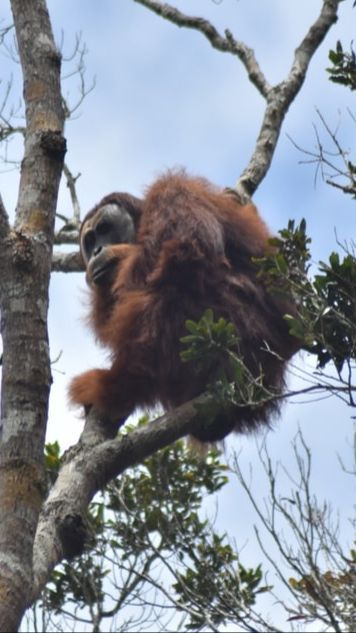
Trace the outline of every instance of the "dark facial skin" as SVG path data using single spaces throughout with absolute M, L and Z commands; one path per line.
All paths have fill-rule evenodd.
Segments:
M 113 257 L 111 246 L 115 244 L 132 243 L 135 237 L 135 226 L 131 215 L 123 205 L 112 203 L 99 208 L 93 217 L 88 218 L 84 223 L 81 234 L 81 252 L 86 265 L 88 282 L 98 285 L 105 284 L 109 282 L 114 268 L 117 262 L 115 257 Z

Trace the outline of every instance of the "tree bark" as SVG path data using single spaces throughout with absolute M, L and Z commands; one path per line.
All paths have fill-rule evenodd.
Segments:
M 66 555 L 64 539 L 60 537 L 58 528 L 69 518 L 73 525 L 81 526 L 85 524 L 85 515 L 88 505 L 97 491 L 102 489 L 109 481 L 121 474 L 128 468 L 142 462 L 145 458 L 181 438 L 199 429 L 203 423 L 198 407 L 206 406 L 211 398 L 207 393 L 202 395 L 153 421 L 144 427 L 116 436 L 116 429 L 111 423 L 107 424 L 98 418 L 93 408 L 88 416 L 83 433 L 77 445 L 70 448 L 64 456 L 60 472 L 43 506 L 40 517 L 34 545 L 34 567 L 33 600 L 38 597 L 55 565 Z M 72 530 L 69 538 L 75 537 Z
M 33 542 L 44 490 L 43 481 L 43 453 L 51 378 L 47 325 L 48 295 L 56 202 L 65 151 L 63 132 L 64 119 L 60 86 L 60 55 L 55 45 L 45 0 L 12 0 L 11 4 L 23 76 L 23 90 L 26 109 L 26 132 L 15 224 L 13 230 L 9 226 L 3 206 L 1 210 L 0 233 L 0 285 L 1 327 L 3 343 L 2 402 L 1 410 L 2 442 L 0 449 L 0 631 L 16 631 L 19 625 L 32 587 L 32 558 Z

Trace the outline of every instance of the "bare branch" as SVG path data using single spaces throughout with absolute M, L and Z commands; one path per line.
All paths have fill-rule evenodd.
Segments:
M 230 31 L 225 30 L 225 38 L 221 36 L 212 24 L 203 18 L 187 16 L 168 4 L 163 4 L 154 0 L 134 0 L 166 19 L 182 27 L 192 28 L 204 34 L 213 47 L 221 51 L 237 55 L 246 68 L 250 80 L 266 100 L 266 107 L 261 127 L 254 151 L 247 166 L 237 182 L 234 189 L 241 201 L 246 202 L 250 199 L 265 176 L 271 164 L 283 122 L 289 107 L 301 88 L 311 59 L 330 28 L 337 19 L 338 6 L 342 0 L 323 0 L 322 8 L 319 16 L 310 28 L 295 52 L 294 60 L 288 78 L 272 88 L 267 81 L 254 56 L 254 52 L 243 43 L 236 41 Z
M 299 162 L 303 163 L 315 163 L 316 167 L 315 180 L 320 172 L 323 180 L 328 184 L 341 190 L 346 194 L 356 197 L 356 183 L 355 166 L 351 161 L 349 157 L 349 151 L 343 149 L 338 139 L 338 127 L 334 132 L 331 128 L 320 111 L 317 109 L 317 114 L 328 137 L 331 141 L 331 149 L 325 147 L 321 139 L 319 131 L 315 124 L 314 127 L 317 145 L 316 150 L 311 151 L 301 147 L 292 139 L 290 139 L 294 146 L 301 152 L 311 158 Z M 346 184 L 335 181 L 340 178 L 347 180 Z
M 60 272 L 67 273 L 80 272 L 84 272 L 85 268 L 82 258 L 79 251 L 69 253 L 64 253 L 54 252 L 52 258 L 52 272 Z
M 79 95 L 74 103 L 70 104 L 68 100 L 63 98 L 63 102 L 65 111 L 65 115 L 67 119 L 72 119 L 74 114 L 79 108 L 89 93 L 93 91 L 96 85 L 95 76 L 88 88 L 85 76 L 86 72 L 85 58 L 88 51 L 85 42 L 82 42 L 82 36 L 81 32 L 76 34 L 74 49 L 69 55 L 63 55 L 63 62 L 66 63 L 75 61 L 75 67 L 62 76 L 63 81 L 67 80 L 74 76 L 79 77 Z M 63 47 L 63 36 L 60 47 L 61 51 Z
M 233 469 L 255 510 L 264 529 L 271 538 L 287 566 L 287 574 L 276 560 L 276 555 L 269 553 L 266 544 L 266 538 L 255 526 L 255 531 L 259 545 L 281 581 L 289 592 L 293 603 L 276 599 L 287 612 L 291 621 L 298 619 L 315 626 L 320 623 L 327 627 L 322 630 L 332 630 L 338 632 L 349 629 L 354 620 L 354 588 L 349 580 L 349 571 L 354 563 L 344 554 L 340 539 L 340 532 L 338 522 L 333 522 L 331 508 L 328 503 L 319 501 L 311 490 L 311 453 L 300 430 L 293 442 L 293 448 L 296 465 L 296 474 L 292 477 L 286 468 L 280 463 L 273 465 L 267 447 L 265 439 L 258 447 L 259 457 L 269 484 L 269 496 L 263 506 L 258 502 L 251 484 L 252 468 L 248 478 L 244 475 L 236 456 Z M 279 492 L 281 477 L 277 477 L 278 467 L 282 467 L 285 475 L 292 484 L 292 489 L 285 493 Z M 291 570 L 296 577 L 289 578 Z
M 162 4 L 153 0 L 133 0 L 151 10 L 165 19 L 170 21 L 180 27 L 184 27 L 194 29 L 202 33 L 209 41 L 212 47 L 223 52 L 227 52 L 237 56 L 244 65 L 247 71 L 250 80 L 264 97 L 267 97 L 270 87 L 263 74 L 252 49 L 242 42 L 235 40 L 229 29 L 225 31 L 225 37 L 221 36 L 213 25 L 209 21 L 199 17 L 193 17 L 185 15 L 177 9 L 167 4 Z
M 72 173 L 66 163 L 64 163 L 64 174 L 66 178 L 67 182 L 67 186 L 69 189 L 72 203 L 73 207 L 73 221 L 79 228 L 80 224 L 80 206 L 79 201 L 76 190 L 76 183 L 81 174 L 79 173 L 74 177 Z
M 329 179 L 326 179 L 326 183 L 330 185 L 343 191 L 343 193 L 351 195 L 356 198 L 356 184 L 354 185 L 342 185 L 333 181 Z
M 18 133 L 24 136 L 25 134 L 25 129 L 24 125 L 14 125 L 13 120 L 18 117 L 21 110 L 21 103 L 16 109 L 13 105 L 9 106 L 9 100 L 12 89 L 13 79 L 11 76 L 5 87 L 4 93 L 0 105 L 0 142 L 8 141 L 9 138 L 15 134 Z M 5 157 L 3 162 L 7 162 Z
M 267 98 L 271 89 L 271 85 L 267 81 L 255 57 L 254 51 L 245 44 L 243 42 L 235 40 L 232 34 L 229 30 L 225 30 L 225 34 L 231 48 L 229 52 L 237 55 L 245 67 L 247 71 L 249 79 L 251 82 L 257 89 L 263 97 Z
M 284 119 L 290 105 L 300 90 L 304 82 L 308 67 L 313 55 L 331 27 L 337 19 L 338 6 L 342 0 L 324 0 L 320 14 L 296 50 L 292 67 L 286 80 L 275 86 L 268 94 L 266 109 L 254 152 L 247 167 L 241 175 L 236 185 L 236 190 L 241 197 L 252 196 L 268 171 L 272 160 Z

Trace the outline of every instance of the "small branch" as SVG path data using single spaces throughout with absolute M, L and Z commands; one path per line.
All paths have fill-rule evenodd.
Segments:
M 236 54 L 245 67 L 247 71 L 249 79 L 253 85 L 257 88 L 261 95 L 267 99 L 271 89 L 271 85 L 267 81 L 255 57 L 254 51 L 242 42 L 235 40 L 229 30 L 225 30 L 226 39 L 229 43 L 231 48 L 229 50 L 232 54 Z
M 64 163 L 63 169 L 67 182 L 67 186 L 69 189 L 72 203 L 73 207 L 73 222 L 79 226 L 80 224 L 80 206 L 76 190 L 76 183 L 81 174 L 79 173 L 74 177 L 66 163 Z
M 317 143 L 317 149 L 313 151 L 308 150 L 299 146 L 294 140 L 289 137 L 294 147 L 310 158 L 299 162 L 304 163 L 316 163 L 315 181 L 320 171 L 323 180 L 328 184 L 339 189 L 345 193 L 356 197 L 356 186 L 355 167 L 349 157 L 349 152 L 343 149 L 337 137 L 337 128 L 334 133 L 320 112 L 317 108 L 317 114 L 332 144 L 332 149 L 326 149 L 323 144 L 317 126 L 313 125 Z M 334 181 L 338 178 L 344 178 L 349 184 L 344 184 Z
M 289 592 L 293 600 L 293 604 L 278 600 L 290 616 L 300 616 L 305 623 L 322 624 L 327 625 L 323 630 L 341 631 L 347 629 L 353 614 L 344 606 L 352 603 L 352 587 L 349 594 L 347 583 L 345 583 L 346 593 L 342 591 L 344 581 L 336 582 L 336 578 L 341 579 L 347 577 L 349 562 L 340 544 L 340 534 L 338 522 L 333 523 L 331 517 L 331 508 L 327 502 L 319 503 L 316 497 L 311 490 L 311 453 L 300 430 L 292 443 L 297 470 L 293 475 L 279 462 L 273 467 L 265 439 L 258 449 L 258 454 L 269 484 L 269 496 L 264 508 L 258 503 L 252 487 L 252 468 L 248 479 L 243 473 L 236 455 L 233 469 L 255 510 L 265 530 L 273 540 L 288 570 L 287 575 L 266 547 L 266 539 L 255 526 L 255 533 L 262 551 L 274 569 L 277 576 Z M 287 497 L 279 491 L 278 483 L 282 479 L 276 475 L 280 466 L 293 486 Z M 308 579 L 308 585 L 302 590 L 296 579 L 294 583 L 289 580 L 291 570 L 301 582 Z
M 354 186 L 348 185 L 342 185 L 329 179 L 326 179 L 326 183 L 336 188 L 340 189 L 343 193 L 351 195 L 356 198 L 356 182 Z
M 16 134 L 20 134 L 24 137 L 26 129 L 24 125 L 13 125 L 12 121 L 18 118 L 22 118 L 20 113 L 21 109 L 21 105 L 16 108 L 9 106 L 9 100 L 13 84 L 13 78 L 11 77 L 6 86 L 2 100 L 0 104 L 0 142 L 7 142 L 10 137 Z M 7 162 L 6 157 L 2 161 Z
M 63 101 L 66 119 L 72 119 L 74 114 L 79 108 L 89 93 L 93 91 L 96 85 L 96 79 L 94 77 L 89 87 L 87 87 L 85 76 L 86 70 L 85 60 L 88 50 L 85 43 L 82 42 L 82 33 L 76 34 L 74 49 L 68 56 L 63 55 L 63 62 L 67 63 L 75 61 L 75 66 L 73 70 L 70 70 L 61 76 L 64 81 L 74 76 L 79 77 L 79 95 L 75 103 L 71 104 L 64 98 Z M 63 48 L 63 42 L 62 40 L 61 49 Z
M 72 273 L 75 272 L 85 272 L 85 267 L 79 251 L 70 253 L 64 253 L 54 252 L 52 258 L 52 272 Z
M 184 14 L 177 9 L 167 4 L 162 5 L 161 3 L 154 0 L 133 0 L 154 12 L 158 15 L 180 27 L 184 27 L 194 29 L 203 34 L 214 48 L 222 52 L 227 52 L 237 56 L 246 68 L 250 80 L 264 97 L 267 97 L 270 87 L 263 74 L 254 55 L 254 51 L 242 42 L 235 40 L 233 36 L 229 30 L 225 30 L 225 37 L 221 36 L 213 25 L 209 21 L 199 17 L 188 16 Z
M 61 244 L 68 244 L 79 245 L 79 230 L 71 225 L 69 220 L 69 224 L 68 224 L 55 234 L 54 240 L 54 244 L 60 245 Z
M 6 27 L 2 27 L 0 30 L 0 46 L 3 45 L 5 39 L 9 32 L 13 29 L 14 29 L 14 25 L 12 24 Z

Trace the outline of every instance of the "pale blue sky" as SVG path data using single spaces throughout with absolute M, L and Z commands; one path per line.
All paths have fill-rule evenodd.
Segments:
M 202 175 L 223 186 L 233 185 L 249 159 L 259 129 L 264 103 L 247 79 L 244 69 L 237 59 L 212 49 L 202 35 L 171 25 L 130 0 L 49 0 L 48 4 L 57 42 L 64 35 L 64 54 L 71 53 L 76 33 L 81 32 L 88 49 L 86 60 L 88 85 L 96 75 L 96 87 L 81 106 L 77 118 L 67 124 L 66 134 L 68 145 L 67 162 L 73 173 L 81 172 L 77 189 L 83 213 L 111 190 L 124 190 L 139 195 L 158 173 L 168 167 L 183 165 L 191 172 Z M 340 139 L 346 149 L 355 149 L 355 126 L 347 112 L 348 107 L 355 113 L 355 95 L 330 82 L 324 70 L 328 64 L 327 53 L 339 38 L 347 48 L 356 33 L 356 11 L 348 0 L 341 5 L 340 18 L 314 57 L 301 93 L 292 105 L 285 121 L 272 167 L 255 196 L 255 201 L 267 223 L 275 231 L 287 225 L 288 219 L 306 217 L 312 239 L 313 260 L 326 259 L 331 249 L 336 248 L 335 229 L 341 240 L 355 237 L 355 203 L 315 178 L 315 166 L 299 164 L 305 157 L 296 150 L 286 135 L 308 150 L 315 147 L 314 123 L 320 126 L 316 112 L 318 107 L 332 128 L 339 124 Z M 227 26 L 237 38 L 254 48 L 259 63 L 271 83 L 282 80 L 290 68 L 293 51 L 320 10 L 321 0 L 194 0 L 176 0 L 175 5 L 183 10 L 209 18 L 221 32 Z M 55 274 L 51 285 L 50 334 L 52 359 L 63 353 L 53 368 L 54 383 L 51 401 L 49 439 L 58 438 L 63 447 L 79 436 L 81 423 L 73 412 L 68 413 L 65 389 L 70 377 L 90 367 L 105 363 L 105 354 L 95 346 L 92 335 L 82 324 L 87 309 L 84 276 Z M 337 402 L 327 400 L 310 404 L 292 404 L 286 407 L 270 438 L 272 454 L 292 462 L 290 441 L 300 424 L 314 455 L 314 481 L 317 494 L 331 499 L 340 510 L 346 535 L 346 519 L 352 505 L 347 479 L 340 472 L 335 452 L 348 456 L 352 428 L 349 409 Z M 221 496 L 218 522 L 240 543 L 246 543 L 242 561 L 249 565 L 259 562 L 261 556 L 251 536 L 254 516 L 239 486 L 235 483 Z M 1 171 L 0 190 L 10 214 L 16 203 L 18 177 L 16 172 Z M 18 69 L 2 51 L 0 55 L 0 102 L 9 76 L 14 75 L 13 103 L 18 101 Z M 256 463 L 255 440 L 235 437 L 231 442 L 241 453 L 240 460 Z M 70 215 L 70 201 L 67 189 L 62 181 L 58 211 Z M 64 94 L 75 102 L 78 80 L 76 76 L 64 83 Z M 3 26 L 9 22 L 9 2 L 2 2 L 0 17 Z M 264 495 L 265 479 L 255 465 L 256 486 Z M 19 150 L 15 141 L 13 145 L 14 156 Z M 64 74 L 74 66 L 64 65 Z

